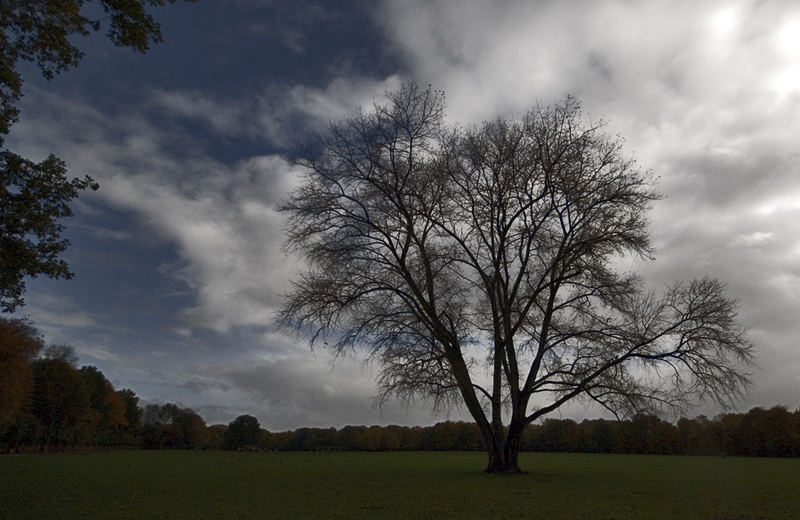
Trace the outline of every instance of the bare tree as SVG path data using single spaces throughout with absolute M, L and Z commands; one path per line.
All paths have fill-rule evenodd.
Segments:
M 287 247 L 304 255 L 310 266 L 295 282 L 282 313 L 283 320 L 339 352 L 365 346 L 382 364 L 380 383 L 383 396 L 433 397 L 437 405 L 463 404 L 480 427 L 489 458 L 487 472 L 518 472 L 519 442 L 524 426 L 573 399 L 593 400 L 617 415 L 682 410 L 695 399 L 710 398 L 726 404 L 740 396 L 750 382 L 741 367 L 750 363 L 752 346 L 736 320 L 736 305 L 719 281 L 708 279 L 675 283 L 661 295 L 644 291 L 641 278 L 614 270 L 615 262 L 626 255 L 651 258 L 646 212 L 657 197 L 650 176 L 623 154 L 620 141 L 603 134 L 602 125 L 585 122 L 574 99 L 532 110 L 519 121 L 498 120 L 465 130 L 443 125 L 444 94 L 410 85 L 388 95 L 388 102 L 332 125 L 329 132 L 300 156 L 306 176 L 282 207 L 289 215 Z

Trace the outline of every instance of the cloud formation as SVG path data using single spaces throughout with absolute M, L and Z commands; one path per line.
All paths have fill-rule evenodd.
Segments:
M 323 130 L 329 122 L 338 120 L 359 108 L 368 107 L 386 92 L 397 89 L 402 81 L 396 74 L 384 78 L 354 77 L 336 77 L 323 88 L 319 88 L 302 85 L 268 85 L 262 89 L 249 91 L 247 96 L 222 92 L 195 90 L 154 90 L 151 100 L 154 109 L 164 111 L 174 117 L 186 119 L 201 123 L 218 135 L 229 138 L 234 136 L 251 138 L 268 146 L 283 149 L 290 148 L 309 134 Z
M 72 172 L 94 176 L 102 190 L 80 199 L 76 229 L 109 247 L 158 252 L 150 283 L 162 284 L 147 304 L 154 309 L 130 311 L 143 324 L 161 314 L 157 332 L 135 340 L 153 343 L 136 347 L 130 339 L 134 317 L 116 318 L 78 308 L 78 296 L 29 300 L 49 336 L 77 342 L 81 354 L 148 399 L 177 400 L 204 410 L 213 421 L 225 421 L 250 410 L 274 428 L 366 422 L 426 423 L 432 420 L 425 403 L 406 412 L 392 403 L 382 415 L 370 408 L 376 385 L 357 359 L 338 362 L 332 370 L 327 354 L 311 355 L 303 341 L 272 330 L 270 323 L 298 263 L 283 253 L 283 216 L 275 210 L 300 173 L 284 156 L 291 143 L 372 102 L 408 80 L 446 91 L 449 121 L 464 124 L 519 115 L 534 105 L 576 96 L 589 116 L 607 121 L 607 131 L 620 134 L 643 168 L 652 169 L 664 198 L 652 207 L 651 232 L 657 251 L 656 262 L 630 264 L 657 288 L 673 280 L 712 275 L 721 278 L 741 303 L 741 316 L 759 350 L 754 392 L 744 406 L 800 403 L 800 351 L 794 342 L 800 333 L 800 147 L 800 7 L 788 1 L 525 2 L 385 0 L 353 19 L 375 25 L 345 27 L 348 18 L 312 3 L 309 28 L 296 9 L 287 7 L 270 23 L 244 19 L 236 26 L 260 35 L 287 20 L 274 34 L 285 54 L 274 60 L 299 70 L 305 64 L 320 72 L 313 82 L 275 73 L 275 78 L 240 70 L 235 82 L 176 87 L 168 83 L 145 84 L 126 102 L 104 105 L 89 95 L 31 87 L 8 145 L 33 158 L 53 152 L 67 160 Z M 383 35 L 373 64 L 361 62 L 349 51 L 322 64 L 312 61 L 315 50 L 335 45 L 319 26 L 333 20 L 341 34 L 365 31 L 369 43 Z M 135 227 L 103 220 L 114 210 L 133 216 Z M 117 263 L 151 261 L 142 253 Z M 586 411 L 575 407 L 563 413 L 582 418 Z M 712 414 L 719 411 L 711 406 L 697 409 Z M 255 4 L 238 1 L 232 9 Z M 386 62 L 398 65 L 386 74 Z M 58 302 L 69 312 L 57 314 Z
M 664 198 L 653 206 L 651 231 L 657 250 L 657 262 L 637 266 L 657 288 L 670 280 L 712 275 L 722 278 L 741 303 L 741 315 L 757 345 L 760 364 L 751 403 L 796 403 L 800 397 L 795 374 L 800 358 L 794 339 L 800 335 L 800 326 L 794 318 L 800 310 L 800 234 L 800 148 L 796 147 L 800 128 L 800 7 L 790 2 L 500 2 L 385 2 L 383 26 L 408 65 L 410 76 L 446 90 L 451 120 L 472 122 L 521 113 L 537 102 L 547 103 L 571 94 L 581 100 L 588 115 L 608 121 L 607 131 L 620 133 L 642 166 L 653 170 Z
M 272 98 L 271 104 L 260 104 L 266 97 L 256 96 L 255 101 L 226 99 L 211 93 L 154 90 L 144 106 L 156 113 L 118 111 L 104 114 L 88 103 L 35 90 L 24 120 L 14 138 L 28 155 L 42 156 L 52 151 L 65 159 L 73 170 L 93 176 L 103 188 L 95 195 L 107 204 L 135 212 L 144 223 L 153 241 L 164 240 L 176 244 L 180 261 L 164 266 L 167 274 L 182 282 L 197 295 L 197 305 L 184 310 L 189 326 L 210 328 L 223 333 L 238 325 L 269 324 L 293 273 L 296 260 L 287 259 L 283 249 L 283 219 L 276 207 L 287 194 L 300 174 L 283 156 L 274 154 L 254 156 L 231 163 L 218 161 L 187 133 L 188 129 L 180 124 L 180 117 L 206 124 L 216 134 L 227 138 L 245 133 L 250 137 L 259 136 L 266 149 L 287 146 L 286 137 L 290 133 L 280 119 L 284 116 L 308 128 L 322 129 L 330 121 L 368 104 L 399 84 L 395 76 L 382 80 L 353 78 L 333 80 L 323 91 L 297 85 Z M 125 238 L 97 227 L 91 231 L 109 238 Z M 160 124 L 165 113 L 179 119 Z

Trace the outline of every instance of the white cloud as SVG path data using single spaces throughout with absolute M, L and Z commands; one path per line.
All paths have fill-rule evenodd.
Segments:
M 101 190 L 85 197 L 99 197 L 112 206 L 134 211 L 146 223 L 154 240 L 174 242 L 180 261 L 167 272 L 186 283 L 196 294 L 197 304 L 185 312 L 190 325 L 224 331 L 233 326 L 269 323 L 293 268 L 281 250 L 283 218 L 276 210 L 277 203 L 285 196 L 298 173 L 283 158 L 272 155 L 254 157 L 232 165 L 223 164 L 190 147 L 177 154 L 171 146 L 184 138 L 130 113 L 100 114 L 88 104 L 34 91 L 37 107 L 16 130 L 14 137 L 34 158 L 52 151 L 66 160 L 72 171 L 90 174 L 101 184 Z M 68 318 L 63 313 L 61 318 L 49 320 L 57 324 Z M 52 120 L 53 114 L 60 114 L 63 118 Z
M 78 329 L 85 329 L 97 325 L 97 317 L 81 308 L 69 298 L 64 296 L 45 295 L 27 304 L 24 309 L 25 313 L 33 317 L 36 325 L 47 338 L 58 337 L 61 330 L 69 328 Z
M 181 262 L 168 270 L 169 274 L 182 280 L 197 293 L 197 305 L 186 311 L 187 318 L 195 326 L 224 331 L 235 325 L 269 323 L 292 268 L 281 253 L 283 218 L 274 207 L 297 173 L 280 157 L 264 156 L 229 168 L 214 164 L 212 171 L 205 170 L 202 163 L 194 165 L 193 173 L 196 181 L 184 187 L 160 173 L 154 174 L 145 171 L 117 175 L 104 180 L 104 195 L 110 202 L 137 211 L 148 221 L 152 231 L 177 244 Z M 189 168 L 193 165 L 175 165 Z
M 292 145 L 297 136 L 308 130 L 322 130 L 330 121 L 334 121 L 360 108 L 370 106 L 374 100 L 381 98 L 385 92 L 396 89 L 400 84 L 399 76 L 391 75 L 380 80 L 367 77 L 336 77 L 323 89 L 297 85 L 271 85 L 259 90 L 253 89 L 245 96 L 241 94 L 199 90 L 153 90 L 150 102 L 154 109 L 164 111 L 170 115 L 201 123 L 225 139 L 237 136 L 248 137 L 274 147 L 284 148 Z
M 79 358 L 82 363 L 86 363 L 90 360 L 99 360 L 107 362 L 115 362 L 120 361 L 121 357 L 105 348 L 88 346 L 83 345 L 76 347 L 76 352 L 79 356 Z
M 411 78 L 446 90 L 450 120 L 463 123 L 519 114 L 538 102 L 548 103 L 570 94 L 581 100 L 588 115 L 609 121 L 608 132 L 621 134 L 643 168 L 652 168 L 666 197 L 653 206 L 651 231 L 657 250 L 657 262 L 637 266 L 657 286 L 669 280 L 711 275 L 722 278 L 742 304 L 741 320 L 752 328 L 762 366 L 755 373 L 757 381 L 770 379 L 770 390 L 756 390 L 752 402 L 781 392 L 797 396 L 791 374 L 800 359 L 785 355 L 798 333 L 796 321 L 800 303 L 794 294 L 798 273 L 798 189 L 800 185 L 800 152 L 796 144 L 800 129 L 800 50 L 797 27 L 800 9 L 794 2 L 688 2 L 552 2 L 410 1 L 390 0 L 383 5 L 379 18 L 399 55 L 405 59 Z
M 399 76 L 393 75 L 381 80 L 374 80 L 362 78 L 336 78 L 323 90 L 316 89 L 303 86 L 295 86 L 288 93 L 289 106 L 309 117 L 318 126 L 323 126 L 329 121 L 335 121 L 348 115 L 360 108 L 366 109 L 372 106 L 373 102 L 383 98 L 385 92 L 397 89 L 401 82 Z
M 762 216 L 772 216 L 772 215 L 795 211 L 800 209 L 800 193 L 795 194 L 783 194 L 761 203 L 757 209 L 757 213 Z
M 213 159 L 192 141 L 185 128 L 171 123 L 165 127 L 148 118 L 149 113 L 101 113 L 88 104 L 35 90 L 28 96 L 35 99 L 36 108 L 30 111 L 13 136 L 28 155 L 41 156 L 52 151 L 65 159 L 72 170 L 92 175 L 102 186 L 96 195 L 112 206 L 134 211 L 147 225 L 153 240 L 175 243 L 180 262 L 163 265 L 162 272 L 185 283 L 196 294 L 196 304 L 183 312 L 189 327 L 209 328 L 223 332 L 240 325 L 267 325 L 271 321 L 299 261 L 287 258 L 282 250 L 284 218 L 276 208 L 298 179 L 299 171 L 279 155 L 256 156 L 229 165 Z M 281 126 L 280 114 L 303 121 L 304 126 L 319 128 L 361 106 L 366 106 L 400 83 L 396 76 L 378 81 L 360 78 L 335 80 L 323 90 L 299 86 L 286 89 L 267 106 L 259 105 L 266 98 L 256 96 L 257 111 L 250 110 L 252 101 L 223 99 L 197 92 L 154 91 L 146 108 L 204 122 L 223 137 L 242 130 L 255 136 L 260 131 L 280 142 L 289 132 Z M 122 238 L 128 235 L 97 229 L 105 238 Z
M 733 244 L 736 246 L 753 247 L 758 247 L 771 242 L 775 239 L 775 232 L 763 232 L 757 231 L 749 234 L 740 235 L 735 239 Z
M 153 92 L 151 102 L 157 107 L 165 110 L 173 115 L 193 119 L 199 119 L 209 124 L 213 130 L 222 134 L 233 135 L 239 135 L 253 125 L 247 123 L 245 106 L 241 103 L 226 102 L 217 98 L 211 94 L 197 90 L 193 91 L 170 91 L 158 89 Z

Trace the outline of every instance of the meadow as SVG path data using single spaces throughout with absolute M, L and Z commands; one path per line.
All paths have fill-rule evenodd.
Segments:
M 586 519 L 787 520 L 800 518 L 800 459 L 522 453 L 521 462 L 525 475 L 504 476 L 482 474 L 486 456 L 480 453 L 424 452 L 360 453 L 255 453 L 200 451 L 125 451 L 78 454 L 0 456 L 0 519 L 99 518 L 107 519 L 332 518 L 365 518 Z

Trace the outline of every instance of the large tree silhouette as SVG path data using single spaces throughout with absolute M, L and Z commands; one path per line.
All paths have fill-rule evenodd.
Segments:
M 331 125 L 329 133 L 307 147 L 298 162 L 305 167 L 305 176 L 282 208 L 288 213 L 288 248 L 304 254 L 309 267 L 295 282 L 282 313 L 282 319 L 341 353 L 363 345 L 383 366 L 379 380 L 383 396 L 433 397 L 438 405 L 458 402 L 465 406 L 479 426 L 489 458 L 487 472 L 518 472 L 519 443 L 524 426 L 573 399 L 591 399 L 619 415 L 681 409 L 695 398 L 710 398 L 726 403 L 744 391 L 749 380 L 740 368 L 750 360 L 752 346 L 735 320 L 736 308 L 719 281 L 708 279 L 674 283 L 661 294 L 646 291 L 641 278 L 614 270 L 615 261 L 627 254 L 648 259 L 652 253 L 645 218 L 651 202 L 657 198 L 649 175 L 622 153 L 620 140 L 604 135 L 602 125 L 585 122 L 574 99 L 532 110 L 518 121 L 500 120 L 465 129 L 443 125 L 444 95 L 411 85 L 389 94 L 387 102 Z

